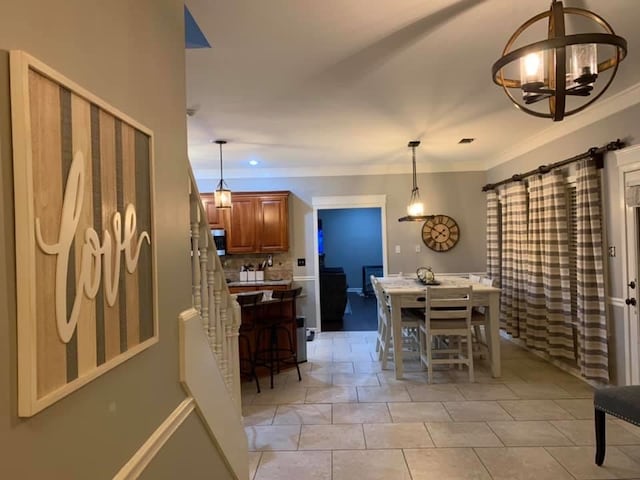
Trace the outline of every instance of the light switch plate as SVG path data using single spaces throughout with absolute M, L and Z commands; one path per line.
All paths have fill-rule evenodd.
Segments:
M 395 248 L 395 253 L 400 255 L 401 251 L 400 245 L 396 245 Z
M 416 244 L 415 248 L 415 252 L 418 253 L 422 252 L 421 251 L 421 248 L 419 244 Z

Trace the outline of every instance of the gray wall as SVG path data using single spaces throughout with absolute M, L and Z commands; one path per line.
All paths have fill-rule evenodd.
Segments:
M 188 235 L 188 188 L 186 150 L 183 2 L 176 0 L 69 0 L 62 2 L 22 0 L 2 3 L 0 19 L 0 50 L 19 49 L 25 50 L 153 130 L 155 137 L 155 186 L 158 193 L 155 213 L 157 238 L 160 342 L 29 419 L 17 417 L 16 306 L 12 164 L 9 108 L 8 59 L 6 53 L 0 54 L 0 440 L 1 477 L 9 479 L 92 479 L 111 478 L 185 397 L 178 380 L 178 347 L 177 314 L 191 305 L 189 254 L 185 241 Z M 173 455 L 181 455 L 191 443 L 195 451 L 213 457 L 218 454 L 202 435 L 191 435 L 188 425 L 182 434 L 171 441 L 171 448 L 161 452 L 157 462 L 181 462 Z M 220 463 L 200 455 L 190 455 L 188 460 L 193 471 L 209 472 L 211 478 L 222 478 Z
M 225 179 L 232 191 L 254 191 L 289 190 L 292 194 L 289 199 L 290 219 L 290 251 L 294 260 L 294 277 L 305 277 L 314 276 L 314 262 L 313 215 L 312 198 L 320 196 L 361 195 L 387 195 L 386 218 L 387 251 L 389 272 L 414 272 L 418 266 L 432 266 L 435 272 L 455 272 L 486 271 L 486 218 L 485 197 L 480 188 L 487 182 L 485 172 L 456 172 L 449 173 L 418 174 L 418 183 L 427 213 L 443 213 L 455 218 L 460 227 L 461 240 L 450 252 L 433 252 L 424 245 L 421 239 L 422 222 L 406 222 L 400 223 L 396 220 L 405 215 L 411 188 L 411 176 L 406 174 L 382 175 L 299 177 L 276 178 Z M 303 286 L 307 296 L 298 304 L 299 312 L 307 317 L 308 326 L 315 327 L 314 286 L 313 281 L 303 280 L 298 283 Z M 218 179 L 198 179 L 198 187 L 201 192 L 214 191 Z M 306 258 L 306 267 L 296 267 L 296 258 Z M 395 254 L 395 245 L 400 246 L 401 254 Z M 416 245 L 420 245 L 421 253 L 414 252 Z
M 637 144 L 640 138 L 640 104 L 629 108 L 580 130 L 527 153 L 511 161 L 498 166 L 487 172 L 487 181 L 494 182 L 531 169 L 541 165 L 561 160 L 583 152 L 593 146 L 599 146 L 619 138 L 623 140 L 629 145 Z M 608 296 L 616 298 L 626 298 L 625 281 L 622 277 L 622 262 L 624 262 L 621 240 L 624 219 L 620 218 L 618 184 L 618 170 L 615 164 L 616 160 L 612 153 L 605 156 L 605 167 L 603 172 L 604 200 L 604 212 L 606 219 L 607 245 L 616 246 L 617 257 L 608 257 L 609 281 Z M 625 370 L 623 351 L 624 339 L 622 335 L 623 329 L 623 309 L 609 305 L 610 319 L 610 371 L 612 375 L 612 383 L 622 384 L 624 382 Z
M 313 275 L 313 254 L 312 197 L 347 195 L 387 195 L 386 227 L 389 267 L 390 272 L 414 272 L 419 265 L 431 265 L 435 272 L 455 272 L 484 271 L 486 267 L 485 236 L 485 201 L 481 188 L 486 182 L 485 172 L 425 173 L 418 175 L 418 183 L 427 213 L 445 213 L 456 219 L 460 225 L 461 241 L 450 252 L 436 253 L 425 247 L 421 239 L 422 222 L 406 222 L 400 223 L 396 220 L 405 215 L 411 188 L 411 175 L 392 175 L 333 176 L 273 178 L 229 179 L 228 183 L 232 191 L 250 191 L 291 190 L 290 207 L 291 252 L 294 259 L 304 257 L 308 260 L 305 267 L 294 267 L 294 275 Z M 197 181 L 200 191 L 214 191 L 216 179 L 201 180 Z M 394 254 L 396 244 L 401 247 L 401 254 Z M 421 245 L 421 253 L 415 253 L 415 245 Z

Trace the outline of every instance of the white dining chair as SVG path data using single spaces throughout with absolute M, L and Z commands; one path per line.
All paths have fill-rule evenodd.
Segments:
M 395 353 L 393 349 L 392 321 L 390 305 L 388 300 L 378 279 L 373 274 L 370 278 L 375 293 L 377 306 L 378 330 L 376 344 L 376 351 L 383 370 L 387 368 L 387 364 L 390 356 L 395 357 Z M 403 336 L 402 340 L 403 350 L 406 346 L 408 350 L 419 350 L 418 345 L 418 328 L 419 318 L 414 315 L 405 315 L 404 313 L 400 315 L 402 323 L 401 328 Z
M 474 353 L 478 353 L 482 359 L 486 353 L 488 356 L 488 343 L 486 339 L 487 332 L 484 331 L 485 327 L 485 307 L 473 307 L 472 312 L 471 322 L 473 330 Z M 479 283 L 488 286 L 493 286 L 493 279 L 486 277 L 481 277 Z
M 474 381 L 474 375 L 472 347 L 471 314 L 471 297 L 472 289 L 469 285 L 464 287 L 427 287 L 425 298 L 425 315 L 419 326 L 420 361 L 428 368 L 428 384 L 433 380 L 433 365 L 442 364 L 452 364 L 467 365 L 470 383 Z M 448 337 L 448 342 L 439 342 L 440 337 Z M 463 340 L 466 341 L 466 354 L 463 353 Z M 458 337 L 457 348 L 454 348 L 454 337 Z M 439 358 L 440 354 L 445 356 Z

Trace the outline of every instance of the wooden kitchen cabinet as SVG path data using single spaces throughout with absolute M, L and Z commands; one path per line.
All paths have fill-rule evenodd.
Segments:
M 232 206 L 226 227 L 227 254 L 251 253 L 271 253 L 288 251 L 289 247 L 288 239 L 289 235 L 288 226 L 288 198 L 289 192 L 232 192 Z
M 201 198 L 207 217 L 209 225 L 211 229 L 226 229 L 229 215 L 229 209 L 222 209 L 216 208 L 213 193 L 201 193 Z

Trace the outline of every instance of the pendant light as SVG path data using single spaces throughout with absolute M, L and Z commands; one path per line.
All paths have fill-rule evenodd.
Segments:
M 564 7 L 562 1 L 553 0 L 550 9 L 531 18 L 518 28 L 508 41 L 499 60 L 492 67 L 493 82 L 500 86 L 518 109 L 535 116 L 560 121 L 565 117 L 581 111 L 597 100 L 608 88 L 616 74 L 620 63 L 627 55 L 627 41 L 614 33 L 613 28 L 601 17 L 587 9 Z M 531 31 L 527 29 L 536 23 L 548 18 L 547 38 L 512 50 L 518 38 L 526 31 L 525 37 L 531 37 Z M 565 17 L 578 20 L 577 25 L 584 25 L 588 21 L 598 29 L 594 32 L 565 34 Z M 600 73 L 613 68 L 608 78 L 598 92 L 591 96 Z M 536 110 L 528 106 L 543 100 L 549 100 L 546 108 Z M 567 106 L 568 97 L 590 99 Z M 611 56 L 599 61 L 605 54 L 598 51 L 609 48 Z M 521 91 L 521 95 L 513 94 L 510 89 Z
M 416 168 L 415 151 L 416 147 L 420 145 L 420 141 L 411 141 L 407 144 L 412 149 L 413 185 L 409 202 L 407 209 L 407 216 L 399 218 L 399 222 L 408 221 L 425 221 L 431 217 L 424 214 L 424 206 L 420 198 L 419 191 L 417 184 Z
M 231 192 L 225 182 L 223 178 L 222 146 L 227 143 L 225 140 L 216 140 L 215 143 L 219 144 L 220 154 L 220 180 L 214 193 L 214 200 L 216 208 L 231 208 Z

